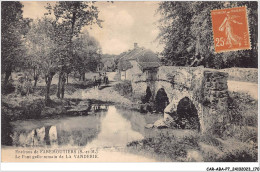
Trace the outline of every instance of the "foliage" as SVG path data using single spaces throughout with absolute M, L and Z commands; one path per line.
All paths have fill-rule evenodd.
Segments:
M 4 85 L 6 85 L 11 74 L 13 68 L 21 62 L 23 58 L 22 54 L 23 56 L 24 49 L 22 45 L 22 41 L 23 37 L 22 33 L 22 27 L 25 23 L 22 16 L 23 11 L 22 10 L 23 5 L 19 2 L 2 2 L 1 5 L 1 54 L 2 72 L 5 72 L 5 80 Z
M 247 143 L 237 140 L 230 138 L 224 140 L 220 138 L 216 138 L 216 136 L 210 135 L 197 134 L 192 132 L 186 133 L 182 130 L 182 135 L 178 136 L 176 130 L 174 134 L 165 134 L 162 132 L 157 136 L 143 139 L 138 141 L 129 142 L 127 146 L 131 151 L 142 152 L 148 152 L 154 157 L 165 157 L 170 158 L 171 161 L 191 161 L 218 162 L 257 162 L 257 147 L 252 146 Z M 197 152 L 193 158 L 189 152 Z
M 2 2 L 1 5 L 2 10 L 1 11 L 1 31 L 2 37 L 1 41 L 2 47 L 1 51 L 2 55 L 2 65 L 5 66 L 4 64 L 10 63 L 15 60 L 14 59 L 15 56 L 18 56 L 21 44 L 21 38 L 19 32 L 21 28 L 20 27 L 20 23 L 22 19 L 22 4 L 19 2 Z
M 2 129 L 1 136 L 1 143 L 2 145 L 6 145 L 11 146 L 12 144 L 12 138 L 10 137 L 12 133 L 12 127 L 10 123 L 10 120 L 6 114 L 5 114 L 3 109 L 4 109 L 2 104 L 1 109 L 1 113 L 2 111 L 1 118 L 1 131 Z
M 33 22 L 31 28 L 28 33 L 26 37 L 26 45 L 28 58 L 29 62 L 30 60 L 31 66 L 37 66 L 39 70 L 40 70 L 44 73 L 46 85 L 46 95 L 45 99 L 46 103 L 50 102 L 50 94 L 49 96 L 51 83 L 53 77 L 57 71 L 57 70 L 59 66 L 59 57 L 61 56 L 62 50 L 61 52 L 62 47 L 59 45 L 55 39 L 55 34 L 56 28 L 55 21 L 49 18 L 45 17 L 42 19 L 40 19 Z
M 252 98 L 248 95 L 243 93 L 229 92 L 228 107 L 229 117 L 228 115 L 229 121 L 232 125 L 233 124 L 240 126 L 251 126 L 255 127 L 257 126 L 258 106 L 257 101 Z
M 258 102 L 252 98 L 248 95 L 243 93 L 230 92 L 229 95 L 230 96 L 228 100 L 228 113 L 229 123 L 226 127 L 224 134 L 223 132 L 224 137 L 231 137 L 240 140 L 244 142 L 250 141 L 256 141 L 257 139 L 257 130 L 258 112 L 257 114 L 258 108 Z
M 77 70 L 80 74 L 84 74 L 89 71 L 96 71 L 97 66 L 100 62 L 101 50 L 101 48 L 97 40 L 93 37 L 88 34 L 88 32 L 84 32 L 86 33 L 81 34 L 73 40 L 73 47 L 74 53 L 73 66 L 75 69 L 76 72 Z
M 128 95 L 132 94 L 132 86 L 130 81 L 123 81 L 125 82 L 117 83 L 114 87 L 114 89 L 120 93 L 121 95 L 126 96 L 130 96 Z
M 257 67 L 257 37 L 258 33 L 257 28 L 257 2 L 182 2 L 173 1 L 171 2 L 161 2 L 158 11 L 162 16 L 160 23 L 160 32 L 159 37 L 161 42 L 165 43 L 165 47 L 162 53 L 163 57 L 162 61 L 167 65 L 173 65 L 188 66 L 193 64 L 195 58 L 200 59 L 200 63 L 196 65 L 203 65 L 206 67 L 220 68 L 237 66 L 238 67 Z M 252 48 L 251 50 L 229 52 L 217 53 L 219 54 L 214 53 L 213 37 L 210 11 L 214 9 L 218 9 L 235 7 L 238 6 L 247 6 Z
M 67 66 L 67 69 L 71 64 L 71 60 L 72 62 L 74 57 L 73 50 L 73 44 L 72 46 L 73 37 L 78 36 L 84 26 L 95 24 L 96 24 L 100 25 L 101 21 L 101 20 L 98 19 L 98 13 L 99 13 L 98 9 L 95 5 L 94 7 L 94 2 L 89 2 L 69 1 L 60 1 L 62 2 L 58 2 L 53 6 L 52 7 L 49 3 L 47 7 L 46 7 L 49 13 L 50 14 L 54 13 L 55 19 L 56 30 L 55 33 L 55 39 L 64 49 L 60 50 L 65 53 L 61 56 L 60 60 L 61 66 Z
M 13 83 L 9 82 L 4 86 L 5 85 L 1 85 L 2 93 L 3 94 L 9 94 L 15 91 L 15 85 L 14 87 Z
M 60 46 L 60 51 L 61 55 L 58 59 L 59 65 L 59 79 L 57 93 L 58 98 L 64 98 L 64 87 L 66 79 L 65 78 L 65 73 L 70 73 L 71 69 L 71 65 L 76 64 L 72 61 L 74 61 L 73 37 L 78 36 L 84 26 L 95 24 L 100 25 L 101 21 L 98 18 L 98 12 L 99 14 L 98 7 L 94 6 L 94 2 L 67 1 L 61 1 L 52 6 L 50 4 L 46 7 L 49 13 L 47 14 L 54 14 L 55 18 L 55 23 L 56 27 L 55 38 Z
M 54 13 L 57 22 L 65 24 L 66 23 L 69 30 L 70 30 L 71 38 L 78 35 L 81 31 L 82 27 L 83 27 L 87 25 L 97 24 L 100 26 L 102 25 L 100 25 L 102 21 L 98 19 L 98 12 L 99 14 L 98 8 L 94 5 L 95 3 L 94 2 L 90 2 L 68 1 L 60 1 L 62 2 L 58 2 L 53 8 L 49 3 L 47 7 L 49 14 Z
M 254 150 L 253 152 L 251 149 L 244 149 L 240 150 L 236 150 L 235 152 L 231 152 L 227 153 L 222 157 L 221 157 L 215 161 L 220 162 L 256 162 L 257 160 L 257 155 Z
M 36 20 L 31 24 L 31 28 L 26 36 L 26 44 L 28 60 L 31 65 L 29 66 L 36 66 L 42 70 L 45 74 L 47 74 L 56 70 L 58 64 L 57 63 L 57 57 L 60 55 L 56 53 L 58 48 L 59 48 L 58 44 L 56 44 L 54 39 L 53 38 L 55 29 L 53 25 L 54 21 L 51 19 L 46 17 L 41 19 Z
M 180 161 L 187 156 L 187 151 L 190 149 L 199 149 L 198 141 L 199 139 L 198 135 L 185 135 L 182 137 L 177 137 L 173 135 L 171 136 L 161 133 L 158 137 L 150 138 L 146 138 L 140 141 L 137 141 L 131 142 L 126 146 L 131 147 L 136 147 L 139 151 L 143 149 L 152 152 L 156 153 L 157 157 L 159 155 L 163 155 L 168 157 L 173 161 Z

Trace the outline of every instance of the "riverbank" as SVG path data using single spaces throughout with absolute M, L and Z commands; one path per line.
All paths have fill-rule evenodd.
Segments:
M 199 133 L 195 133 L 192 131 L 189 132 L 179 131 L 176 130 L 176 133 L 172 134 L 162 134 L 156 137 L 147 138 L 142 140 L 132 142 L 127 145 L 129 152 L 149 157 L 157 157 L 158 161 L 183 162 L 257 162 L 257 144 L 250 142 L 241 142 L 240 140 L 232 138 L 225 139 L 221 138 L 216 138 L 215 136 L 203 135 Z M 175 134 L 179 132 L 183 133 L 181 135 Z
M 93 88 L 93 83 L 90 79 L 84 82 L 82 80 L 81 82 L 71 79 L 73 82 L 65 85 L 65 94 L 64 99 L 58 99 L 56 96 L 57 84 L 52 84 L 50 88 L 50 97 L 52 102 L 47 106 L 44 101 L 45 97 L 45 87 L 41 84 L 34 88 L 33 92 L 29 95 L 23 96 L 15 91 L 9 94 L 2 95 L 2 113 L 4 117 L 12 121 L 22 119 L 37 119 L 42 118 L 53 117 L 61 115 L 71 115 L 71 109 L 75 109 L 75 111 L 82 111 L 87 112 L 92 103 L 97 103 L 104 104 L 106 103 L 111 104 L 115 104 L 119 106 L 123 106 L 127 108 L 131 108 L 134 103 L 128 99 L 118 94 L 112 87 L 108 86 L 109 87 L 102 86 L 101 89 Z M 82 103 L 84 106 L 79 107 Z
M 117 106 L 123 106 L 127 108 L 131 106 L 131 102 L 117 94 L 118 93 L 111 89 L 107 88 L 101 90 L 95 89 L 89 84 L 70 84 L 66 85 L 65 94 L 65 99 L 58 99 L 55 94 L 57 87 L 55 84 L 52 85 L 50 91 L 51 103 L 48 105 L 46 105 L 44 100 L 45 86 L 37 86 L 33 93 L 26 96 L 22 96 L 14 92 L 10 94 L 2 95 L 1 109 L 2 129 L 3 133 L 2 138 L 2 144 L 6 145 L 10 145 L 12 142 L 11 137 L 10 139 L 11 129 L 10 122 L 19 120 L 40 119 L 51 119 L 63 117 L 80 116 L 84 116 L 89 115 L 93 112 L 90 112 L 92 105 L 106 105 L 117 104 Z M 99 95 L 103 94 L 103 96 Z
M 257 137 L 258 139 L 258 101 L 246 94 L 233 92 L 229 92 L 229 111 L 228 118 L 230 118 L 230 122 L 225 126 L 225 130 L 222 134 L 222 136 L 211 135 L 207 135 L 191 130 L 177 130 L 171 129 L 171 132 L 167 129 L 160 129 L 161 132 L 155 136 L 132 142 L 127 145 L 129 151 L 136 154 L 145 155 L 149 157 L 159 157 L 158 161 L 163 160 L 167 157 L 170 161 L 193 162 L 256 162 L 258 154 Z M 158 129 L 150 129 L 154 131 Z

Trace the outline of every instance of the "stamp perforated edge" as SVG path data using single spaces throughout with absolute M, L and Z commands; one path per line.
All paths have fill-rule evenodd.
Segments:
M 250 50 L 252 49 L 251 44 L 251 36 L 249 20 L 248 15 L 248 9 L 246 5 L 242 6 L 238 6 L 229 8 L 225 8 L 217 9 L 210 10 L 211 21 L 212 31 L 213 32 L 212 37 L 214 45 L 214 53 L 217 54 L 226 52 L 241 51 Z M 239 8 L 241 7 L 245 7 L 246 11 L 247 26 L 248 30 L 249 41 L 250 47 L 248 48 L 242 49 L 236 48 L 238 49 L 225 50 L 217 52 L 216 51 L 215 47 L 214 34 L 212 15 L 212 11 L 223 10 L 225 10 L 235 8 Z

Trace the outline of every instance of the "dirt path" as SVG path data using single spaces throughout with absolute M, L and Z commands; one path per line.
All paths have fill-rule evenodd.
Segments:
M 115 81 L 115 77 L 117 73 L 118 72 L 107 72 L 107 74 L 109 81 Z
M 118 82 L 116 81 L 115 80 L 116 72 L 107 72 L 107 75 L 110 82 L 110 87 L 106 87 L 100 90 L 96 88 L 87 89 L 85 90 L 81 90 L 81 93 L 77 93 L 78 96 L 82 96 L 83 99 L 91 99 L 100 100 L 108 102 L 113 102 L 119 104 L 130 105 L 134 103 L 130 101 L 130 100 L 122 96 L 116 91 L 114 90 L 112 86 Z
M 113 102 L 121 104 L 125 104 L 129 105 L 133 103 L 128 99 L 120 95 L 118 92 L 114 91 L 112 87 L 108 87 L 101 90 L 92 88 L 88 90 L 84 90 L 82 93 L 83 95 L 83 99 L 93 99 L 105 101 L 109 102 Z
M 72 94 L 73 95 L 65 95 L 66 98 L 73 98 L 88 99 L 92 99 L 99 100 L 107 102 L 113 102 L 117 104 L 119 104 L 130 105 L 134 103 L 130 101 L 130 100 L 122 96 L 116 91 L 114 90 L 112 86 L 117 83 L 114 79 L 115 75 L 115 73 L 110 73 L 112 74 L 108 74 L 109 80 L 111 82 L 108 87 L 106 87 L 101 89 L 93 88 L 85 89 L 80 89 Z M 103 85 L 100 86 L 103 87 Z
M 258 100 L 258 84 L 256 83 L 246 82 L 234 81 L 230 81 L 229 79 L 228 84 L 228 90 L 231 91 L 238 92 L 247 93 L 253 98 L 257 100 Z

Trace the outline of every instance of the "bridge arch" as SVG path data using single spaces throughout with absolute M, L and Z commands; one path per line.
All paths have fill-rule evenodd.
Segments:
M 177 105 L 177 108 L 176 113 L 179 119 L 182 120 L 186 121 L 184 124 L 183 121 L 179 121 L 180 123 L 181 128 L 194 129 L 200 130 L 200 122 L 199 118 L 198 111 L 195 105 L 191 99 L 188 97 L 186 96 L 180 100 Z
M 155 102 L 156 110 L 159 112 L 164 112 L 165 108 L 169 105 L 169 98 L 164 88 L 160 88 L 156 93 L 155 98 Z
M 136 97 L 140 97 L 145 95 L 146 93 L 147 86 L 149 86 L 151 90 L 152 94 L 152 100 L 156 101 L 155 100 L 158 91 L 163 88 L 167 96 L 169 102 L 168 106 L 164 110 L 164 121 L 168 123 L 174 124 L 175 118 L 170 118 L 177 114 L 177 110 L 180 111 L 179 103 L 187 102 L 191 101 L 193 105 L 192 106 L 196 108 L 197 114 L 199 120 L 201 132 L 215 133 L 214 127 L 217 126 L 224 125 L 228 122 L 224 120 L 224 116 L 227 115 L 228 107 L 227 101 L 228 99 L 228 88 L 227 84 L 228 74 L 214 69 L 210 69 L 199 67 L 193 68 L 189 67 L 167 66 L 160 66 L 157 71 L 157 77 L 152 80 L 143 73 L 140 77 L 137 76 L 131 81 L 132 85 L 133 91 Z
M 194 100 L 192 94 L 188 91 L 176 91 L 174 95 L 172 100 L 169 105 L 165 108 L 164 113 L 164 119 L 165 121 L 172 120 L 167 118 L 179 119 L 175 122 L 180 123 L 184 121 L 188 122 L 182 126 L 179 127 L 183 128 L 192 129 L 196 129 L 200 131 L 203 126 L 202 113 L 201 109 L 201 105 L 198 101 Z M 181 118 L 184 118 L 183 121 L 181 121 Z
M 144 96 L 142 98 L 142 103 L 146 103 L 150 102 L 150 101 L 152 98 L 152 92 L 150 86 L 147 86 L 146 89 Z

